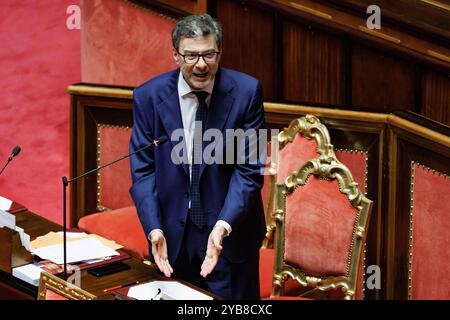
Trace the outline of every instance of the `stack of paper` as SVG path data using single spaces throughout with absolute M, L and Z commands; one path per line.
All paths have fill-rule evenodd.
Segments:
M 66 246 L 67 252 L 67 263 L 74 263 L 89 260 L 120 255 L 119 253 L 105 245 L 99 240 L 95 238 L 83 238 L 71 241 L 68 241 Z M 32 253 L 43 259 L 52 261 L 57 264 L 64 264 L 63 243 L 53 245 L 46 246 L 36 249 L 32 249 Z
M 140 300 L 208 300 L 212 300 L 213 298 L 187 286 L 176 281 L 152 281 L 144 284 L 131 287 L 128 292 L 128 296 L 135 299 Z
M 109 248 L 113 250 L 117 250 L 123 248 L 123 246 L 114 242 L 116 241 L 109 240 L 95 234 L 87 234 L 83 232 L 67 232 L 66 234 L 67 238 L 67 242 L 78 241 L 87 238 L 93 238 L 98 240 L 104 245 Z M 49 246 L 63 243 L 63 232 L 50 232 L 45 235 L 37 238 L 31 242 L 31 249 L 38 249 Z
M 39 285 L 40 275 L 43 270 L 40 268 L 32 264 L 22 266 L 18 267 L 12 269 L 12 275 L 32 285 L 37 286 Z

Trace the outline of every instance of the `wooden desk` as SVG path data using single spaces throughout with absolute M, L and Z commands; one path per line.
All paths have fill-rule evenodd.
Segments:
M 131 267 L 131 269 L 101 277 L 96 277 L 90 274 L 85 270 L 81 270 L 81 288 L 103 300 L 111 300 L 115 298 L 112 293 L 104 293 L 103 290 L 132 281 L 138 281 L 141 283 L 148 282 L 152 280 L 163 280 L 164 278 L 152 267 L 135 258 L 130 258 L 122 261 Z M 38 287 L 33 286 L 5 272 L 0 271 L 0 299 L 10 299 L 31 300 L 37 298 Z M 30 236 L 33 239 L 38 236 L 44 235 L 51 231 L 57 232 L 62 230 L 62 227 L 31 212 L 27 211 L 16 214 L 16 224 L 24 229 Z M 183 283 L 217 299 L 218 297 L 184 282 Z

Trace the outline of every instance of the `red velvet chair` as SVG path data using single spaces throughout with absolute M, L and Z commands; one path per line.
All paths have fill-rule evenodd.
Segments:
M 288 279 L 292 279 L 302 286 L 311 290 L 303 296 L 311 297 L 326 291 L 332 291 L 334 296 L 340 289 L 344 299 L 351 299 L 360 298 L 363 269 L 363 250 L 373 201 L 368 200 L 361 191 L 347 167 L 334 158 L 309 160 L 300 167 L 281 184 L 277 184 L 274 216 L 276 225 L 275 248 L 275 266 L 273 276 L 272 297 L 284 296 L 286 291 L 285 285 Z
M 330 137 L 327 129 L 316 116 L 307 115 L 293 120 L 288 127 L 279 133 L 278 136 L 272 138 L 270 149 L 270 164 L 266 172 L 264 189 L 262 189 L 265 208 L 267 231 L 260 253 L 260 294 L 261 298 L 269 298 L 272 288 L 272 279 L 275 253 L 273 249 L 273 239 L 275 231 L 275 222 L 273 217 L 276 183 L 281 183 L 292 173 L 308 160 L 318 158 L 324 160 L 334 157 L 333 147 L 330 142 Z M 297 295 L 304 291 L 298 283 L 292 280 L 288 280 L 286 284 L 286 292 Z
M 266 188 L 267 192 L 264 196 L 267 198 L 265 210 L 267 227 L 267 232 L 264 247 L 269 248 L 273 248 L 273 237 L 275 224 L 272 215 L 274 206 L 275 184 L 281 183 L 304 163 L 308 160 L 318 158 L 322 160 L 335 157 L 328 130 L 320 121 L 318 118 L 312 115 L 308 115 L 293 120 L 288 127 L 279 133 L 278 136 L 273 138 L 271 144 L 271 150 L 269 176 L 267 179 L 268 185 Z

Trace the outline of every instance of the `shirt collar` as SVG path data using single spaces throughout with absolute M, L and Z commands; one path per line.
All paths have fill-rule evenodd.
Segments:
M 193 91 L 194 91 L 185 80 L 181 71 L 180 71 L 179 75 L 178 84 L 178 88 L 179 96 L 182 97 L 183 97 L 189 94 Z M 210 96 L 212 93 L 215 81 L 215 77 L 208 86 L 201 91 L 209 92 L 208 93 Z

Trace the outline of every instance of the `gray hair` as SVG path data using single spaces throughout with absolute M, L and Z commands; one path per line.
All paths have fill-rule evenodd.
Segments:
M 220 23 L 216 20 L 212 18 L 209 14 L 204 14 L 200 15 L 190 15 L 182 18 L 178 20 L 172 32 L 172 40 L 173 46 L 177 51 L 179 48 L 179 44 L 182 38 L 194 38 L 207 36 L 213 34 L 215 38 L 217 45 L 219 49 L 221 48 L 222 36 L 222 29 Z

